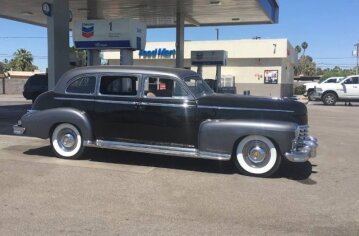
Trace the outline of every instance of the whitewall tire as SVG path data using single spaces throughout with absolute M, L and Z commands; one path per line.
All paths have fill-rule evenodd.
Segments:
M 234 159 L 235 164 L 240 173 L 247 175 L 262 177 L 268 177 L 274 174 L 278 169 L 281 163 L 281 156 L 277 150 L 273 142 L 269 139 L 263 136 L 257 135 L 251 135 L 242 139 L 238 144 L 235 150 L 235 154 Z
M 83 140 L 80 132 L 73 124 L 63 123 L 56 126 L 51 135 L 51 140 L 50 140 L 52 148 L 57 157 L 67 159 L 76 159 L 80 157 L 83 152 L 84 147 L 83 146 Z

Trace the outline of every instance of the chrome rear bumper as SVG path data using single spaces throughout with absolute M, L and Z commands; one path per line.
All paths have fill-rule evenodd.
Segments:
M 23 127 L 19 125 L 13 125 L 13 133 L 16 135 L 22 135 L 24 134 L 26 129 Z
M 305 162 L 309 160 L 311 158 L 315 157 L 317 153 L 318 141 L 315 137 L 309 136 L 304 140 L 304 146 L 299 148 L 296 150 L 292 150 L 288 152 L 285 153 L 286 158 L 290 161 L 293 162 Z

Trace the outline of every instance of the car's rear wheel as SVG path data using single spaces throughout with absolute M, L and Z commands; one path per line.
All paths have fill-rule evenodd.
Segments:
M 84 148 L 82 141 L 83 141 L 81 134 L 78 128 L 71 124 L 67 123 L 63 123 L 56 126 L 52 133 L 50 142 L 53 150 L 57 157 L 67 159 L 78 159 L 83 152 Z
M 281 163 L 281 157 L 276 147 L 273 142 L 269 139 L 263 136 L 255 135 L 251 135 L 244 138 L 239 142 L 235 152 L 234 161 L 237 168 L 241 174 L 254 176 L 261 177 L 268 177 L 274 174 L 278 169 Z
M 337 95 L 335 93 L 329 92 L 327 93 L 325 93 L 322 98 L 322 102 L 326 105 L 335 105 L 335 104 L 337 101 Z

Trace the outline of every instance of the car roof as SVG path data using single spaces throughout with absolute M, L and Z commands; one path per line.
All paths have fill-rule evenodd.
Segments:
M 114 66 L 109 66 L 95 66 L 79 67 L 68 71 L 62 75 L 55 88 L 55 91 L 60 92 L 64 91 L 67 86 L 68 81 L 80 75 L 84 74 L 107 73 L 121 73 L 142 74 L 159 75 L 176 77 L 181 79 L 186 77 L 193 76 L 199 76 L 196 72 L 186 69 L 174 68 L 167 67 L 145 66 L 120 65 Z

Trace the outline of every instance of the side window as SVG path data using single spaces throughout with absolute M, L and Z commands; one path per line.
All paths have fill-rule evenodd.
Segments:
M 331 79 L 326 82 L 327 83 L 335 83 L 336 81 L 336 79 Z
M 70 93 L 89 94 L 93 94 L 95 90 L 96 81 L 96 77 L 94 76 L 86 76 L 75 80 L 67 87 L 66 92 Z
M 100 89 L 100 93 L 106 95 L 131 96 L 135 96 L 137 95 L 138 87 L 138 78 L 134 76 L 103 76 L 101 79 Z
M 153 97 L 174 98 L 184 98 L 188 96 L 189 95 L 182 87 L 179 83 L 172 79 L 167 78 L 153 77 L 149 77 L 145 79 L 144 90 L 144 96 L 147 97 Z
M 350 77 L 352 78 L 348 78 L 348 79 L 344 81 L 344 84 L 358 84 L 359 83 L 358 79 L 359 81 L 359 78 L 357 77 Z

